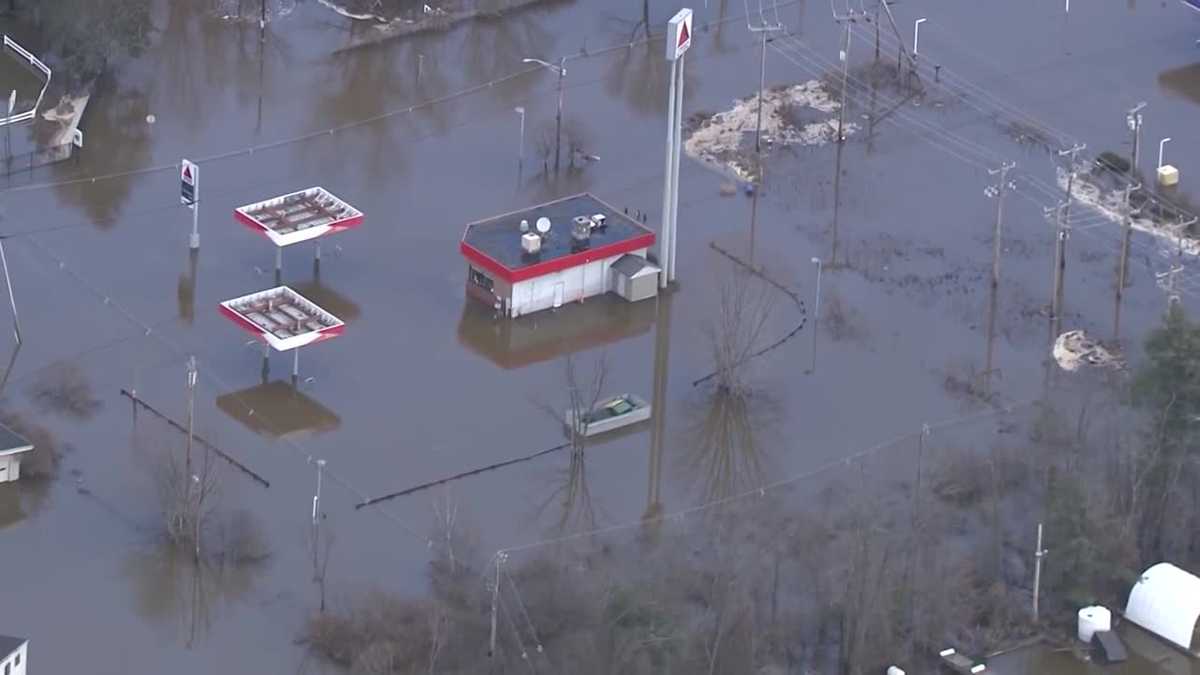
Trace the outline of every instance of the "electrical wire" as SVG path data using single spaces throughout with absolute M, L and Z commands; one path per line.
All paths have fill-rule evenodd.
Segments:
M 932 430 L 941 429 L 963 423 L 1011 413 L 1018 409 L 1038 404 L 1041 399 L 1031 399 L 1000 406 L 992 409 L 946 419 L 925 426 L 923 430 L 915 433 L 901 434 L 870 446 L 844 457 L 826 462 L 813 469 L 792 475 L 737 494 L 705 502 L 701 504 L 657 516 L 612 525 L 499 549 L 496 554 L 509 556 L 513 553 L 532 550 L 547 546 L 640 527 L 670 520 L 678 520 L 690 515 L 753 497 L 764 497 L 766 493 L 816 476 L 843 465 L 848 466 L 904 441 L 926 435 Z

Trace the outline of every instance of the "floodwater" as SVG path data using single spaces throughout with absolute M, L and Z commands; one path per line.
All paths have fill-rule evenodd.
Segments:
M 0 588 L 0 633 L 30 636 L 36 672 L 152 673 L 279 672 L 315 666 L 294 639 L 316 600 L 306 540 L 317 479 L 315 459 L 325 459 L 322 529 L 334 536 L 328 580 L 335 600 L 374 587 L 422 594 L 434 501 L 451 499 L 486 551 L 556 536 L 572 514 L 558 512 L 566 455 L 552 455 L 360 510 L 353 506 L 367 498 L 558 445 L 563 429 L 543 408 L 560 409 L 567 397 L 561 357 L 574 351 L 584 371 L 605 351 L 613 390 L 660 396 L 654 424 L 589 445 L 585 526 L 610 526 L 684 509 L 808 471 L 965 410 L 947 375 L 992 363 L 1001 398 L 1024 402 L 1041 394 L 1050 330 L 1039 310 L 1049 303 L 1054 234 L 1042 210 L 1053 198 L 1034 192 L 1010 196 L 995 335 L 986 328 L 994 203 L 983 195 L 989 168 L 1009 159 L 1053 186 L 1055 156 L 1016 142 L 988 113 L 998 102 L 1100 150 L 1128 153 L 1125 110 L 1145 100 L 1142 169 L 1151 169 L 1162 136 L 1186 195 L 1200 185 L 1186 159 L 1200 155 L 1200 136 L 1189 132 L 1197 112 L 1200 21 L 1173 2 L 1075 3 L 1068 18 L 1045 3 L 910 2 L 894 7 L 904 34 L 922 15 L 921 58 L 977 85 L 975 107 L 937 89 L 853 142 L 773 155 L 757 197 L 722 196 L 723 177 L 688 159 L 681 166 L 679 289 L 639 308 L 599 302 L 499 327 L 466 298 L 458 241 L 465 223 L 582 190 L 655 219 L 661 199 L 666 70 L 659 41 L 605 50 L 641 37 L 642 3 L 578 0 L 345 51 L 366 30 L 313 1 L 269 21 L 264 41 L 254 23 L 223 20 L 189 2 L 156 2 L 154 47 L 101 83 L 83 119 L 86 147 L 76 161 L 9 178 L 0 201 L 23 342 L 4 390 L 5 403 L 49 428 L 64 452 L 58 479 L 48 487 L 0 485 L 0 564 L 14 582 Z M 187 354 L 198 357 L 197 433 L 266 479 L 268 488 L 231 469 L 221 487 L 225 506 L 252 511 L 266 534 L 272 555 L 251 570 L 195 569 L 156 541 L 156 499 L 139 438 L 181 438 L 119 393 L 124 388 L 177 421 L 185 418 Z M 314 185 L 323 186 L 366 213 L 366 224 L 325 244 L 318 274 L 310 245 L 284 252 L 284 281 L 347 321 L 343 337 L 301 350 L 296 391 L 290 391 L 291 355 L 272 354 L 264 373 L 262 351 L 215 310 L 219 301 L 272 286 L 273 249 L 230 217 L 235 206 Z M 849 318 L 835 331 L 822 326 L 812 351 L 812 324 L 755 363 L 748 373 L 763 404 L 751 412 L 711 404 L 698 380 L 713 369 L 705 332 L 730 263 L 713 245 L 762 267 L 808 302 L 815 290 L 814 256 L 840 264 L 824 269 L 823 303 L 836 297 Z M 695 46 L 686 59 L 685 112 L 723 110 L 755 89 L 759 51 L 737 1 L 711 0 L 697 9 Z M 1113 333 L 1113 271 L 1120 229 L 1075 211 L 1065 288 L 1068 327 L 1107 337 Z M 813 80 L 835 68 L 840 32 L 823 3 L 802 1 L 777 8 L 793 35 L 767 49 L 767 85 Z M 1153 277 L 1174 262 L 1139 234 L 1119 325 L 1124 344 L 1135 345 L 1166 305 Z M 564 126 L 598 161 L 547 176 L 537 149 L 552 128 L 556 95 L 553 75 L 521 64 L 522 57 L 568 57 Z M 62 364 L 73 366 L 99 404 L 77 410 L 40 406 L 31 393 Z M 200 162 L 200 252 L 186 249 L 191 217 L 179 204 L 176 165 L 182 156 Z M 766 326 L 770 341 L 806 320 L 806 308 L 781 299 Z M 857 31 L 851 60 L 870 61 L 872 34 Z M 657 31 L 680 3 L 656 3 L 649 13 Z M 519 166 L 519 105 L 527 111 L 524 162 Z M 969 139 L 997 160 L 943 137 L 943 131 Z M 753 450 L 731 458 L 719 451 L 732 442 Z M 1192 264 L 1179 282 L 1191 306 Z

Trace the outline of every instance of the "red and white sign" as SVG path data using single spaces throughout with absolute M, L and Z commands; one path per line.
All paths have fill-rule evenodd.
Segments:
M 692 29 L 693 11 L 688 8 L 683 8 L 669 21 L 666 46 L 666 57 L 669 62 L 677 60 L 690 48 L 692 41 Z
M 188 206 L 192 206 L 196 203 L 198 195 L 198 166 L 189 160 L 183 159 L 181 163 L 181 204 Z

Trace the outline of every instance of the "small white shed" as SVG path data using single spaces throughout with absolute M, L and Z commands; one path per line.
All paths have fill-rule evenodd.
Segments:
M 28 639 L 0 635 L 0 673 L 7 675 L 25 675 L 27 671 L 27 665 Z
M 616 294 L 629 301 L 634 302 L 656 296 L 657 291 L 660 268 L 649 262 L 645 257 L 632 254 L 626 254 L 617 259 L 610 267 L 610 272 L 613 277 L 612 288 Z
M 1152 566 L 1144 572 L 1131 589 L 1124 617 L 1132 622 L 1189 652 L 1194 652 L 1198 644 L 1196 637 L 1197 621 L 1200 617 L 1200 578 L 1172 564 L 1163 562 Z
M 21 455 L 33 450 L 33 445 L 27 440 L 1 424 L 0 427 L 0 483 L 14 481 L 20 477 L 20 461 Z

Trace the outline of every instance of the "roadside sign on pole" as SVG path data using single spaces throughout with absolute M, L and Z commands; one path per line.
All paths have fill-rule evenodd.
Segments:
M 691 45 L 692 39 L 692 25 L 693 11 L 688 8 L 683 8 L 669 21 L 666 45 L 666 57 L 668 61 L 675 61 L 686 52 Z
M 183 158 L 181 165 L 181 204 L 191 207 L 194 207 L 198 197 L 198 165 Z

